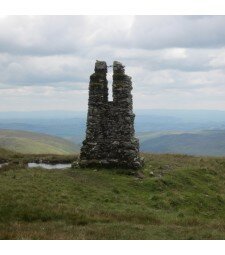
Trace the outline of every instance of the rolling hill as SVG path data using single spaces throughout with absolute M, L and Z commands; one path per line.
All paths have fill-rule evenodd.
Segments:
M 208 131 L 184 132 L 170 132 L 166 134 L 166 132 L 158 133 L 145 133 L 139 136 L 141 140 L 141 151 L 145 152 L 164 153 L 179 153 L 193 155 L 202 155 L 217 156 L 221 156 L 225 155 L 225 130 L 210 130 Z
M 71 154 L 79 150 L 79 146 L 74 143 L 61 138 L 44 134 L 37 133 L 25 131 L 11 130 L 0 130 L 0 148 L 10 150 L 16 152 L 34 154 Z

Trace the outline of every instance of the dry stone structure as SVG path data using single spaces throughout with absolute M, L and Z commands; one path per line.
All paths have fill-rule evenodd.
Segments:
M 132 86 L 131 77 L 126 75 L 124 67 L 120 62 L 114 61 L 113 66 L 113 101 L 108 101 L 107 63 L 103 61 L 96 61 L 95 68 L 95 72 L 90 77 L 89 92 L 89 96 L 86 137 L 81 148 L 80 159 L 79 164 L 84 167 L 89 166 L 100 165 L 106 167 L 122 167 L 136 169 L 140 168 L 142 164 L 139 154 L 139 141 L 134 136 L 134 116 L 131 89 L 132 91 Z

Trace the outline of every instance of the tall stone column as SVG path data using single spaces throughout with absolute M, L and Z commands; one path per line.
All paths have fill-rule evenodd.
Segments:
M 104 136 L 104 126 L 102 125 L 105 117 L 105 111 L 107 106 L 108 98 L 108 89 L 107 85 L 108 83 L 106 78 L 107 72 L 107 67 L 106 62 L 102 61 L 97 61 L 95 65 L 95 72 L 90 76 L 89 91 L 88 112 L 87 119 L 87 123 L 86 138 L 83 142 L 83 145 L 81 149 L 80 158 L 82 160 L 94 160 L 94 161 L 102 158 L 101 152 L 102 150 L 102 145 L 104 142 L 105 137 Z
M 132 86 L 131 77 L 126 75 L 124 67 L 120 62 L 114 61 L 113 66 L 113 102 L 108 102 L 108 91 L 106 75 L 107 73 L 107 66 L 105 61 L 97 61 L 95 65 L 95 73 L 90 76 L 89 96 L 86 138 L 81 149 L 80 160 L 80 165 L 83 166 L 99 165 L 107 167 L 121 167 L 135 169 L 141 168 L 142 164 L 139 154 L 139 144 L 138 139 L 135 138 L 134 121 L 135 116 L 133 110 L 132 93 L 131 95 Z
M 132 168 L 137 168 L 141 167 L 142 163 L 139 154 L 139 142 L 137 138 L 135 138 L 134 121 L 135 115 L 133 112 L 133 103 L 131 91 L 132 91 L 132 84 L 131 77 L 125 74 L 125 69 L 123 65 L 118 61 L 114 61 L 113 66 L 113 91 L 114 113 L 112 117 L 115 119 L 114 127 L 115 131 L 114 142 L 118 144 L 116 157 L 119 161 L 119 165 Z

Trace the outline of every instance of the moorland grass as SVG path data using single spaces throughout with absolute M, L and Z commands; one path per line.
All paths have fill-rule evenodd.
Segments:
M 143 169 L 144 178 L 118 173 L 118 171 L 92 168 L 82 169 L 57 170 L 27 169 L 24 165 L 12 164 L 0 169 L 0 239 L 225 239 L 225 158 L 207 157 L 194 157 L 182 155 L 158 155 L 144 154 L 146 163 Z M 27 156 L 23 156 L 24 161 Z

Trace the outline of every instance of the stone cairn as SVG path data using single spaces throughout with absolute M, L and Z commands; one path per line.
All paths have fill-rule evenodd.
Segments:
M 113 66 L 113 101 L 108 101 L 107 63 L 103 61 L 96 61 L 95 68 L 95 72 L 90 77 L 89 92 L 89 96 L 86 137 L 84 141 L 81 150 L 79 164 L 82 167 L 92 166 L 119 167 L 137 169 L 142 166 L 142 161 L 139 155 L 139 143 L 138 139 L 134 137 L 135 132 L 134 127 L 134 118 L 132 97 L 131 93 L 132 87 L 131 77 L 126 75 L 124 67 L 120 62 L 114 61 Z

